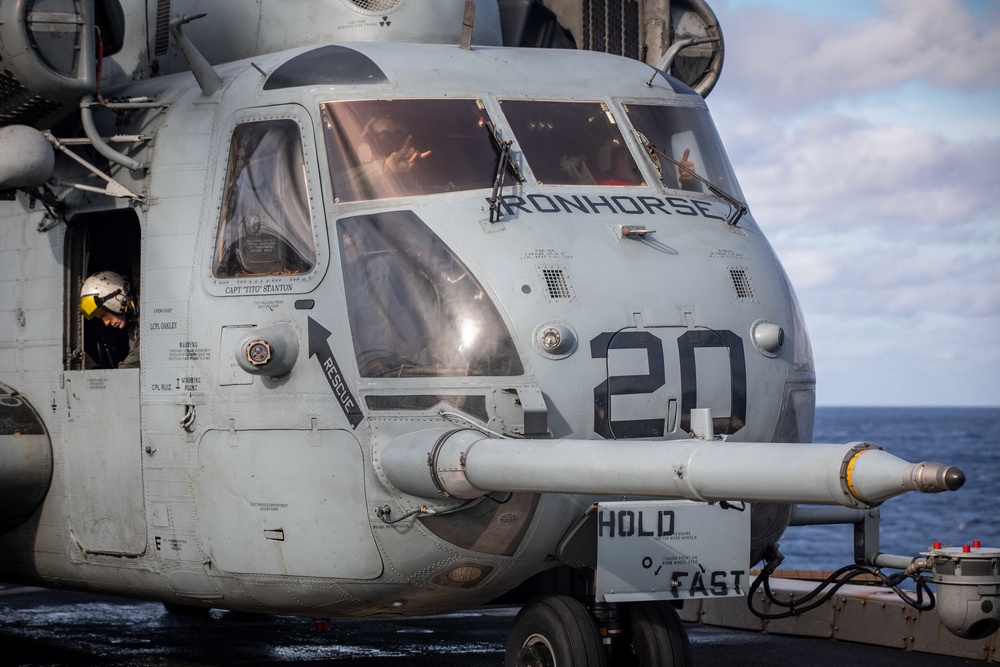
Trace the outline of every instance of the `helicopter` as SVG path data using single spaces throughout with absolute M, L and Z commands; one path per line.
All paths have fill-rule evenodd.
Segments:
M 694 599 L 747 596 L 753 563 L 769 562 L 797 504 L 834 505 L 862 514 L 900 493 L 958 490 L 965 475 L 952 465 L 904 462 L 872 443 L 811 444 L 816 380 L 805 322 L 787 276 L 744 200 L 704 101 L 721 72 L 724 48 L 718 20 L 702 0 L 619 2 L 614 17 L 604 3 L 515 0 L 319 0 L 309 3 L 172 0 L 3 0 L 0 4 L 0 254 L 0 580 L 162 601 L 170 609 L 213 608 L 331 618 L 437 614 L 489 604 L 521 605 L 507 644 L 508 665 L 690 664 L 690 646 L 675 607 Z M 81 310 L 81 288 L 102 270 L 124 279 L 109 297 L 127 293 L 134 302 L 138 366 L 121 368 L 133 340 Z M 975 611 L 976 587 L 948 579 L 955 591 L 953 631 L 970 638 L 997 630 L 1000 612 Z M 916 569 L 955 568 L 964 556 L 941 548 Z M 905 569 L 914 563 L 868 550 L 860 561 Z

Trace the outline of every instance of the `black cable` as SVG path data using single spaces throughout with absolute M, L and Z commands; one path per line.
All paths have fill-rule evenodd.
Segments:
M 391 525 L 404 520 L 409 517 L 421 512 L 423 508 L 416 508 L 404 514 L 396 519 L 390 519 L 386 518 L 391 514 L 391 509 L 388 505 L 382 507 L 376 508 L 376 515 L 384 524 Z
M 509 491 L 507 496 L 503 501 L 495 499 L 492 494 L 488 493 L 483 496 L 490 500 L 499 505 L 507 504 L 513 497 L 514 493 Z
M 770 574 L 765 568 L 751 586 L 748 595 L 748 607 L 754 615 L 767 620 L 773 620 L 793 617 L 819 607 L 831 598 L 842 587 L 855 578 L 864 574 L 872 574 L 865 566 L 848 565 L 839 569 L 830 575 L 811 592 L 802 597 L 785 602 L 776 598 L 770 589 L 769 584 Z M 788 608 L 786 612 L 771 614 L 760 612 L 753 608 L 753 597 L 755 592 L 763 584 L 766 598 L 776 606 Z M 810 604 L 805 604 L 821 593 L 825 588 L 833 584 L 831 588 Z
M 769 581 L 773 568 L 765 566 L 748 591 L 747 602 L 749 610 L 757 617 L 768 620 L 775 620 L 793 617 L 821 606 L 836 594 L 838 590 L 855 578 L 867 574 L 874 576 L 884 585 L 890 588 L 908 605 L 922 611 L 933 609 L 935 605 L 935 598 L 927 580 L 916 573 L 908 576 L 904 571 L 888 577 L 877 568 L 863 565 L 851 564 L 840 568 L 832 573 L 810 592 L 802 597 L 785 602 L 775 597 L 770 588 Z M 753 607 L 754 594 L 762 585 L 768 601 L 776 606 L 788 609 L 788 611 L 770 614 L 759 611 Z M 910 597 L 908 593 L 899 588 L 899 583 L 908 578 L 912 578 L 916 585 L 916 599 Z M 928 603 L 922 602 L 926 594 Z M 824 592 L 825 587 L 833 586 Z M 817 595 L 821 596 L 810 603 Z
M 936 600 L 933 592 L 929 585 L 929 580 L 915 574 L 910 576 L 914 581 L 916 585 L 916 592 L 917 596 L 915 600 L 909 596 L 908 592 L 901 589 L 897 586 L 893 586 L 892 589 L 900 599 L 910 606 L 920 611 L 928 611 L 934 608 L 936 604 Z M 925 604 L 922 601 L 925 593 L 929 601 Z

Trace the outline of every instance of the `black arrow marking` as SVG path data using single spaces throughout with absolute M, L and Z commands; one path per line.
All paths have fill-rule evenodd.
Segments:
M 654 576 L 657 576 L 662 568 L 662 565 L 658 567 L 657 568 L 654 572 Z
M 308 334 L 309 358 L 316 356 L 335 397 L 340 405 L 353 428 L 357 427 L 364 418 L 359 406 L 347 385 L 343 375 L 334 357 L 328 341 L 331 333 L 309 316 L 308 321 Z

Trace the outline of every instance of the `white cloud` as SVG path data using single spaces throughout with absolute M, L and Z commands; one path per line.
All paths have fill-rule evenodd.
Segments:
M 712 4 L 721 21 L 727 44 L 727 57 L 723 85 L 732 87 L 757 104 L 773 105 L 777 101 L 784 104 L 807 105 L 843 95 L 864 93 L 921 79 L 962 90 L 980 90 L 1000 85 L 1000 26 L 997 21 L 980 21 L 970 13 L 968 5 L 954 0 L 884 0 L 878 4 L 880 15 L 851 22 L 832 18 L 818 19 L 765 7 L 729 11 L 725 1 Z
M 871 243 L 864 247 L 839 246 L 832 242 L 824 246 L 814 240 L 777 245 L 777 250 L 807 312 L 813 311 L 847 317 L 880 316 L 897 321 L 919 322 L 943 315 L 964 317 L 972 321 L 981 318 L 1000 317 L 1000 267 L 993 253 L 986 252 L 977 256 L 970 251 L 939 246 L 904 243 L 877 244 Z
M 795 286 L 811 333 L 818 378 L 818 399 L 821 404 L 1000 404 L 1000 206 L 1000 10 L 973 12 L 972 4 L 950 0 L 872 2 L 869 14 L 856 7 L 841 19 L 780 0 L 711 0 L 726 35 L 727 58 L 721 81 L 708 101 L 756 220 L 767 234 Z
M 842 234 L 856 229 L 881 237 L 916 236 L 928 243 L 963 242 L 996 243 L 1000 235 L 997 203 L 1000 198 L 1000 137 L 960 143 L 929 132 L 901 126 L 874 126 L 841 116 L 821 115 L 808 118 L 790 132 L 771 126 L 764 146 L 733 156 L 746 198 L 761 225 L 768 231 L 809 235 Z

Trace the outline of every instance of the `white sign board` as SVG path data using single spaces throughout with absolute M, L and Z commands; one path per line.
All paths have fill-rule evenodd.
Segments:
M 614 602 L 732 597 L 745 595 L 749 582 L 750 506 L 744 503 L 710 504 L 685 501 L 602 502 L 598 506 L 598 547 L 596 587 L 598 600 Z

